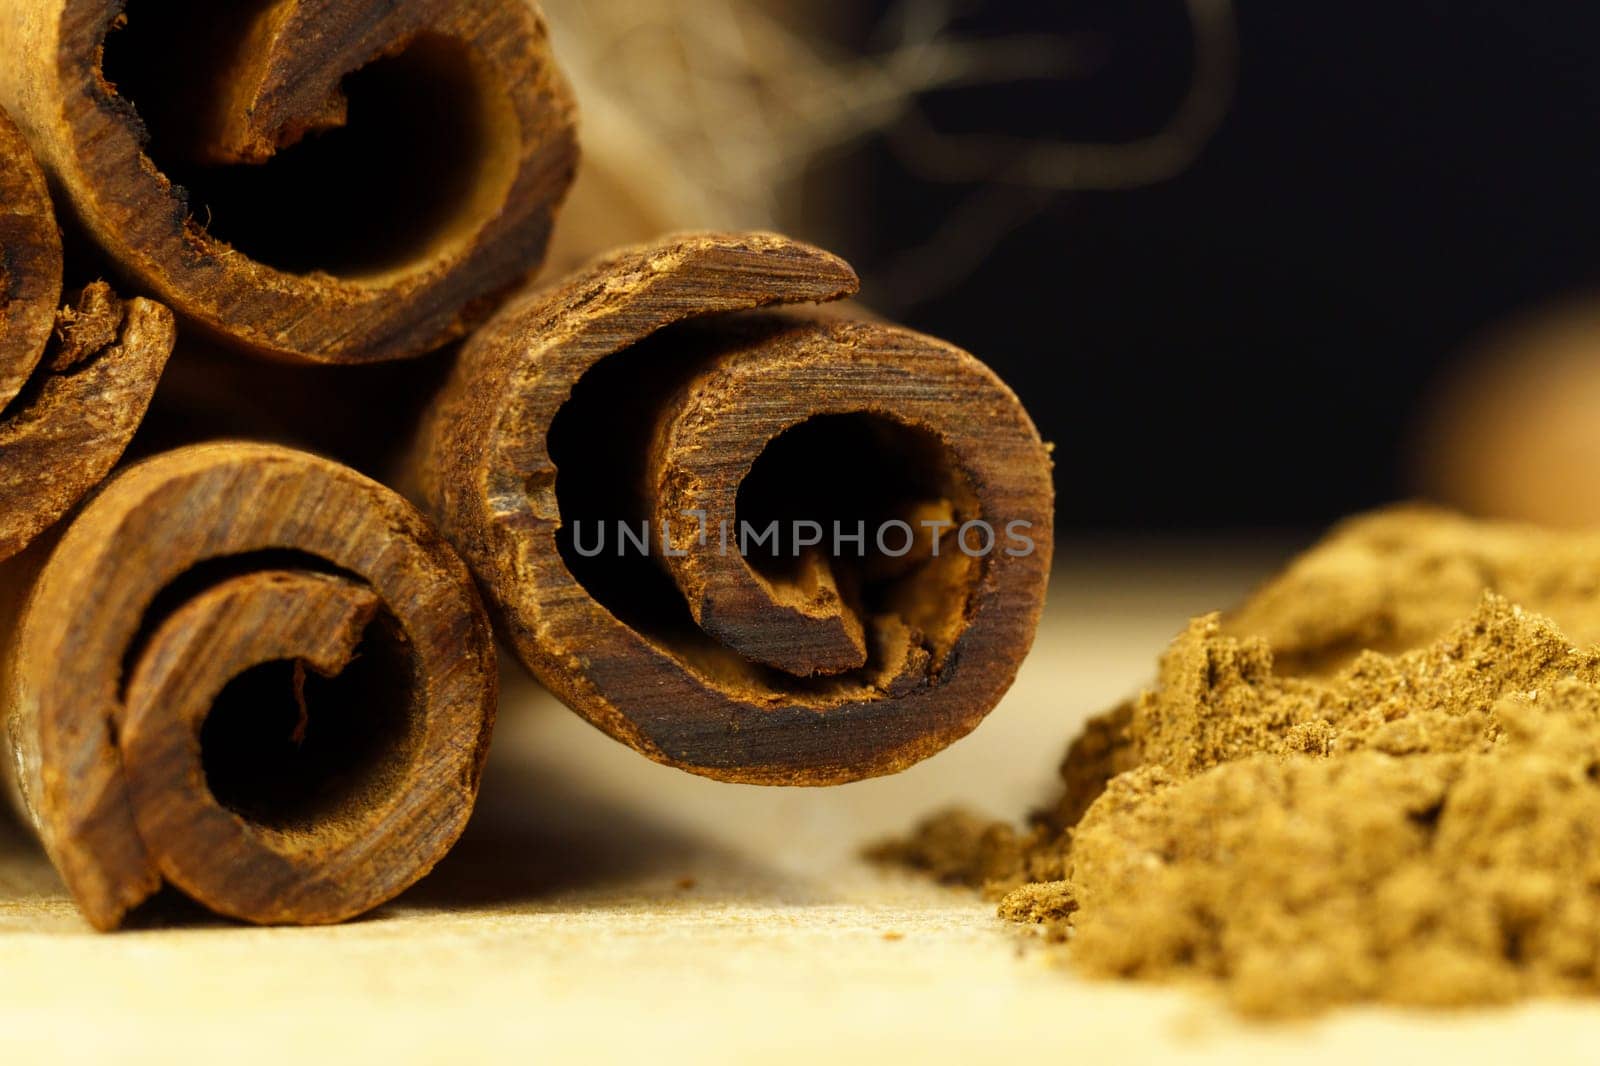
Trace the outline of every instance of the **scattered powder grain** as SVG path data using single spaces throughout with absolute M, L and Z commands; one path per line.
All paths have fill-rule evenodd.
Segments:
M 1439 512 L 1405 508 L 1347 522 L 1232 614 L 1196 619 L 1162 657 L 1156 684 L 1138 698 L 1089 724 L 1063 764 L 1066 795 L 1024 832 L 961 812 L 938 816 L 879 855 L 1002 895 L 1002 917 L 1041 924 L 1066 941 L 1073 965 L 1098 976 L 1215 981 L 1241 1011 L 1266 1015 L 1300 1014 L 1359 999 L 1432 1005 L 1484 1003 L 1541 994 L 1600 994 L 1600 646 L 1600 539 L 1477 523 Z

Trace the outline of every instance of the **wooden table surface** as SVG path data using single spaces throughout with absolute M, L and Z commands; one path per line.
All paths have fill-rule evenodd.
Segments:
M 1082 719 L 1138 687 L 1187 615 L 1227 604 L 1281 557 L 1281 550 L 1083 545 L 1063 547 L 1046 623 L 1014 691 L 973 736 L 903 775 L 829 790 L 777 790 L 717 784 L 648 763 L 594 731 L 527 682 L 510 681 L 479 812 L 458 849 L 419 887 L 370 918 L 332 929 L 254 929 L 213 922 L 98 936 L 78 918 L 49 867 L 18 829 L 0 826 L 0 1064 L 75 1057 L 101 1062 L 465 1062 L 495 1054 L 531 1061 L 963 1061 L 1044 1054 L 1059 1062 L 1240 1061 L 1600 1061 L 1600 1006 L 1543 1003 L 1509 1010 L 1432 1014 L 1363 1008 L 1292 1026 L 1245 1026 L 1190 991 L 1077 980 L 970 894 L 872 868 L 857 858 L 862 843 L 904 828 L 935 806 L 958 802 L 1013 816 L 1051 795 L 1055 762 Z

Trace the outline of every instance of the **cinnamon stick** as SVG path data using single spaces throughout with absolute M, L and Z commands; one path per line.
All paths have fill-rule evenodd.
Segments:
M 55 545 L 39 545 L 10 565 L 27 569 L 27 596 L 6 639 L 4 696 L 16 797 L 87 919 L 110 930 L 166 882 L 218 913 L 260 923 L 322 923 L 349 918 L 393 897 L 430 869 L 460 834 L 474 801 L 494 711 L 497 673 L 489 626 L 464 566 L 419 513 L 389 490 L 329 461 L 275 446 L 223 442 L 186 448 L 136 464 L 115 477 L 65 527 Z
M 0 561 L 15 554 L 56 521 L 112 470 L 141 422 L 174 342 L 173 316 L 164 306 L 144 299 L 120 300 L 103 281 L 87 286 L 70 306 L 61 307 L 64 253 L 45 178 L 16 126 L 0 111 Z
M 10 0 L 0 10 L 0 104 L 10 108 L 79 221 L 124 275 L 169 303 L 185 320 L 241 347 L 297 362 L 365 362 L 415 356 L 465 332 L 538 265 L 576 164 L 572 99 L 552 59 L 542 16 L 529 0 L 133 0 Z
M 697 234 L 619 253 L 558 286 L 518 298 L 470 340 L 420 435 L 412 470 L 420 496 L 475 572 L 515 654 L 547 687 L 597 727 L 655 760 L 725 781 L 819 785 L 896 772 L 971 731 L 1005 692 L 1029 646 L 1041 609 L 1052 547 L 1049 455 L 1013 392 L 967 352 L 902 328 L 792 305 L 838 299 L 856 291 L 857 277 L 839 258 L 773 234 Z M 813 539 L 812 525 L 840 533 L 851 543 Z M 988 552 L 980 549 L 987 530 L 1009 539 Z M 752 547 L 748 532 L 777 535 Z

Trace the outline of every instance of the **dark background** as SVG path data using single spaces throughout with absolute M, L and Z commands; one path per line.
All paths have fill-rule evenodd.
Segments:
M 907 257 L 982 190 L 920 177 L 882 136 L 818 167 L 817 186 L 850 188 L 857 223 L 841 226 L 821 195 L 798 224 L 861 266 L 870 300 L 899 320 L 958 342 L 996 367 L 1018 391 L 1057 450 L 1060 528 L 1069 530 L 1311 526 L 1407 493 L 1405 449 L 1422 400 L 1480 330 L 1514 312 L 1591 285 L 1600 253 L 1600 6 L 1571 1 L 1327 3 L 1304 0 L 1240 0 L 1237 87 L 1227 120 L 1196 164 L 1175 180 L 1130 192 L 1013 192 L 990 249 L 951 258 L 951 277 L 906 285 Z M 1189 84 L 1192 50 L 1187 14 L 1178 0 L 969 3 L 951 29 L 974 36 L 1010 33 L 1089 34 L 1101 60 L 1091 76 L 941 92 L 922 99 L 922 112 L 942 131 L 1004 130 L 1044 138 L 1115 141 L 1160 129 Z M 864 55 L 882 48 L 886 2 L 851 4 L 837 32 Z

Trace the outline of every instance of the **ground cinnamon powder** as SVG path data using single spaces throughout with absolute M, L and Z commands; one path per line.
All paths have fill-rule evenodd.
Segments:
M 961 812 L 940 815 L 878 854 L 1001 894 L 1000 914 L 1059 933 L 1073 964 L 1089 974 L 1163 980 L 1197 978 L 1217 983 L 1238 1009 L 1264 1015 L 1300 1014 L 1359 999 L 1434 1005 L 1482 1003 L 1540 994 L 1600 994 L 1600 553 L 1600 538 L 1476 523 L 1445 513 L 1408 507 L 1347 522 L 1231 614 L 1196 619 L 1163 655 L 1154 687 L 1091 723 L 1067 753 L 1063 799 L 1023 832 Z

